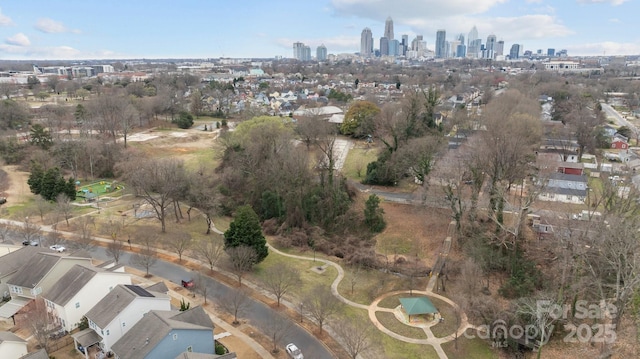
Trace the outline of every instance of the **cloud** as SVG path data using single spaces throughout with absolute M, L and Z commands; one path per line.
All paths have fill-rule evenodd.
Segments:
M 640 53 L 640 43 L 623 43 L 606 41 L 608 42 L 589 43 L 570 45 L 566 47 L 570 55 L 583 56 L 621 55 L 631 55 Z
M 342 16 L 355 16 L 380 21 L 386 19 L 389 15 L 395 20 L 399 20 L 402 22 L 413 19 L 436 19 L 444 17 L 459 15 L 478 14 L 483 13 L 497 5 L 507 2 L 509 0 L 450 0 L 446 1 L 438 0 L 396 0 L 392 1 L 380 0 L 332 0 L 331 3 L 335 13 Z
M 577 0 L 578 3 L 583 4 L 592 4 L 605 3 L 609 3 L 613 6 L 618 6 L 630 0 Z
M 13 22 L 11 18 L 1 13 L 1 9 L 0 11 L 0 26 L 8 26 L 13 25 Z
M 40 18 L 37 22 L 34 27 L 38 30 L 45 33 L 63 33 L 67 32 L 76 33 L 80 33 L 79 30 L 68 29 L 62 22 L 59 22 L 49 18 Z
M 527 3 L 536 3 L 538 4 L 543 2 L 543 0 L 526 0 Z
M 616 23 L 621 23 L 621 20 L 617 18 L 611 18 L 610 17 L 609 22 Z
M 24 47 L 30 46 L 31 43 L 29 39 L 25 34 L 21 33 L 18 33 L 13 36 L 11 36 L 5 39 L 6 44 Z

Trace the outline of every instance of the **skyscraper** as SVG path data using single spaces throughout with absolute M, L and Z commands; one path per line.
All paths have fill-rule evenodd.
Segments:
M 363 30 L 361 34 L 361 42 L 360 55 L 364 57 L 369 57 L 372 55 L 373 51 L 373 38 L 371 30 L 368 27 L 364 29 Z
M 408 35 L 402 35 L 402 41 L 401 43 L 403 47 L 402 50 L 402 55 L 405 56 L 406 56 L 406 52 L 410 47 L 408 39 L 409 38 Z
M 495 56 L 500 56 L 504 55 L 504 41 L 502 40 L 498 41 L 497 40 L 496 46 L 494 52 Z
M 380 55 L 383 56 L 389 55 L 389 39 L 385 37 L 381 37 L 380 40 L 379 48 L 380 50 Z
M 316 57 L 317 61 L 326 61 L 327 59 L 327 49 L 322 43 L 321 45 L 317 47 L 316 53 Z
M 484 58 L 491 59 L 495 58 L 494 57 L 496 45 L 496 37 L 493 33 L 487 37 L 486 48 L 486 50 L 484 54 Z
M 388 17 L 385 22 L 385 29 L 384 34 L 383 36 L 387 38 L 390 41 L 394 39 L 394 34 L 393 21 L 391 17 Z
M 305 47 L 304 43 L 299 42 L 295 42 L 294 44 L 293 42 L 293 58 L 297 59 L 298 60 L 303 61 L 304 57 L 304 47 Z
M 510 50 L 509 57 L 510 60 L 518 59 L 519 57 L 520 49 L 520 45 L 518 44 L 513 44 Z
M 437 58 L 445 58 L 446 56 L 447 47 L 446 40 L 446 31 L 444 30 L 438 30 L 436 34 L 435 56 Z
M 478 32 L 476 26 L 475 25 L 471 30 L 468 35 L 468 40 L 467 53 L 470 57 L 474 58 L 478 56 L 477 55 L 480 49 L 480 45 L 481 41 L 480 42 L 478 36 Z
M 396 39 L 395 39 L 388 42 L 388 54 L 391 56 L 397 56 L 402 55 L 401 50 L 401 46 L 400 42 Z

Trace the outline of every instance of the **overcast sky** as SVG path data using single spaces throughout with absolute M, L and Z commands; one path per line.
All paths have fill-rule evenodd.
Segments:
M 371 28 L 377 48 L 383 32 L 385 19 L 389 16 L 393 17 L 396 39 L 406 33 L 412 40 L 417 33 L 423 35 L 429 49 L 433 49 L 437 29 L 447 30 L 447 40 L 453 40 L 460 32 L 467 36 L 473 25 L 477 26 L 479 37 L 485 42 L 488 35 L 495 34 L 498 40 L 504 40 L 506 54 L 513 43 L 523 44 L 525 49 L 534 51 L 548 48 L 567 49 L 570 55 L 627 55 L 640 54 L 640 24 L 636 19 L 640 11 L 638 0 L 274 0 L 99 0 L 0 0 L 0 59 L 73 59 L 271 57 L 277 56 L 292 57 L 292 43 L 299 41 L 311 46 L 313 55 L 317 46 L 324 43 L 330 54 L 359 52 L 361 30 L 366 27 Z

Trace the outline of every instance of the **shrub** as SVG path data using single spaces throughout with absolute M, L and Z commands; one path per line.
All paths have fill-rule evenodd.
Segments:
M 177 118 L 172 121 L 180 128 L 183 129 L 187 129 L 193 126 L 194 123 L 193 116 L 189 113 L 185 111 L 182 111 Z

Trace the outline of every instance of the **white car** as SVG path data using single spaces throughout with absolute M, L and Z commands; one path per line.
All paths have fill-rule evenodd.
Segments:
M 54 251 L 59 252 L 63 252 L 67 249 L 65 247 L 59 244 L 56 244 L 49 247 L 49 248 Z
M 285 348 L 288 355 L 293 359 L 304 359 L 304 357 L 302 353 L 298 347 L 293 343 L 288 343 Z

